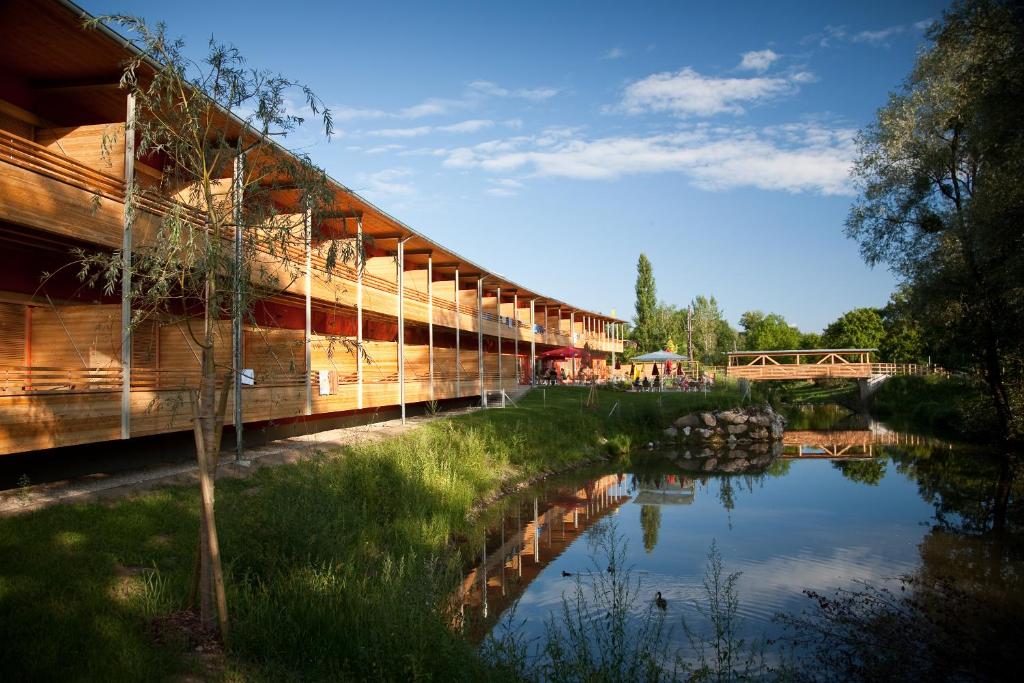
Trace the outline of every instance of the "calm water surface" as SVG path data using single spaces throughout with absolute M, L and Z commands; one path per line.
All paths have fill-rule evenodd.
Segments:
M 645 611 L 657 590 L 667 599 L 669 616 L 695 616 L 691 605 L 704 597 L 702 582 L 710 546 L 716 543 L 728 571 L 740 571 L 740 610 L 746 635 L 773 637 L 781 630 L 772 617 L 781 612 L 796 613 L 810 606 L 804 590 L 828 592 L 864 581 L 878 585 L 915 572 L 980 573 L 970 557 L 992 559 L 989 539 L 1000 467 L 985 452 L 953 446 L 918 436 L 895 433 L 834 407 L 818 407 L 792 415 L 783 452 L 764 472 L 733 475 L 709 475 L 686 470 L 680 457 L 649 453 L 622 471 L 606 469 L 546 482 L 491 511 L 476 543 L 466 547 L 468 572 L 459 596 L 467 629 L 475 638 L 506 627 L 509 610 L 515 606 L 515 625 L 528 637 L 543 635 L 545 621 L 561 609 L 563 595 L 572 597 L 577 576 L 600 568 L 603 560 L 594 543 L 595 532 L 612 524 L 626 546 L 626 563 L 641 586 L 637 612 Z M 1019 577 L 1023 566 L 1016 544 L 999 544 L 997 561 Z M 677 628 L 673 639 L 685 647 L 683 630 Z

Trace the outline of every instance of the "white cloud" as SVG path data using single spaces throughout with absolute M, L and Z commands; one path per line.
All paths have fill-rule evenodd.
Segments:
M 623 49 L 619 47 L 614 47 L 600 57 L 601 60 L 615 60 L 620 59 L 626 56 L 627 52 Z
M 434 132 L 453 133 L 474 133 L 493 126 L 495 122 L 485 119 L 471 119 L 452 124 L 437 126 L 421 126 L 405 128 L 396 128 L 378 129 L 367 131 L 366 135 L 391 138 L 410 138 L 423 136 Z
M 925 19 L 918 21 L 913 24 L 914 29 L 921 31 L 926 30 L 932 26 L 936 21 L 930 17 Z
M 434 129 L 430 126 L 418 126 L 420 127 L 402 128 L 397 128 L 379 129 L 368 131 L 366 135 L 391 138 L 408 138 L 422 136 L 430 133 Z
M 345 122 L 360 119 L 374 119 L 387 117 L 387 113 L 381 110 L 373 109 L 358 108 L 345 105 L 335 105 L 330 108 L 333 117 L 336 122 Z
M 408 196 L 416 193 L 415 187 L 406 183 L 397 182 L 413 174 L 411 170 L 402 168 L 393 169 L 385 169 L 371 174 L 362 174 L 358 177 L 362 191 L 369 195 L 380 197 Z
M 484 191 L 488 195 L 499 197 L 510 197 L 518 195 L 518 190 L 524 188 L 524 184 L 517 180 L 509 178 L 504 178 L 500 179 L 491 180 L 492 186 Z
M 387 144 L 383 145 L 377 146 L 366 149 L 364 153 L 369 155 L 373 155 L 402 150 L 406 147 L 400 144 Z
M 825 48 L 831 47 L 836 43 L 856 43 L 883 46 L 888 44 L 889 40 L 905 32 L 908 28 L 903 25 L 896 25 L 876 30 L 863 30 L 852 34 L 844 25 L 837 26 L 827 25 L 822 32 L 804 36 L 800 43 L 817 42 L 820 47 Z M 925 30 L 933 21 L 931 18 L 916 22 L 912 25 L 914 29 Z
M 750 70 L 760 73 L 766 71 L 781 56 L 769 49 L 757 51 L 752 51 L 744 53 L 738 68 L 744 70 Z
M 743 113 L 745 104 L 755 104 L 796 92 L 798 81 L 792 78 L 777 77 L 729 78 L 705 77 L 691 68 L 687 67 L 675 72 L 657 73 L 628 85 L 618 108 L 628 113 L 634 114 L 652 111 L 694 116 L 709 116 L 720 113 Z
M 853 42 L 858 43 L 883 44 L 891 38 L 904 32 L 905 27 L 901 25 L 897 25 L 874 31 L 868 30 L 862 31 L 854 35 L 849 39 Z
M 495 121 L 483 119 L 472 119 L 453 124 L 437 127 L 438 131 L 453 133 L 473 133 L 493 126 Z
M 685 131 L 645 136 L 630 136 L 589 139 L 571 136 L 554 144 L 540 145 L 538 137 L 523 137 L 492 141 L 449 151 L 443 163 L 449 168 L 480 169 L 496 173 L 517 172 L 536 176 L 561 177 L 585 180 L 608 180 L 627 175 L 668 172 L 683 173 L 697 187 L 710 190 L 723 190 L 741 187 L 832 195 L 850 194 L 849 171 L 854 155 L 854 130 L 832 129 L 815 124 L 792 124 L 771 128 L 759 129 L 697 126 Z
M 488 80 L 478 80 L 469 83 L 467 87 L 473 92 L 487 96 L 503 98 L 507 97 L 524 99 L 534 101 L 540 101 L 548 99 L 558 94 L 558 90 L 550 87 L 532 88 L 508 89 Z

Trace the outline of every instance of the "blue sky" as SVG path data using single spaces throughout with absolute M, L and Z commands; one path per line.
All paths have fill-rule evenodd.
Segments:
M 683 306 L 697 294 L 714 294 L 733 323 L 750 308 L 778 312 L 805 330 L 819 330 L 847 309 L 885 304 L 895 282 L 889 273 L 864 267 L 855 244 L 841 234 L 853 192 L 846 176 L 854 151 L 853 137 L 908 73 L 928 22 L 941 16 L 942 2 L 544 3 L 340 3 L 294 0 L 288 3 L 100 0 L 83 2 L 92 13 L 123 12 L 165 22 L 200 57 L 210 35 L 235 45 L 255 64 L 308 83 L 333 109 L 338 130 L 329 143 L 305 129 L 285 143 L 308 152 L 336 178 L 426 235 L 521 284 L 589 309 L 632 316 L 636 256 L 644 250 L 653 262 L 659 298 Z

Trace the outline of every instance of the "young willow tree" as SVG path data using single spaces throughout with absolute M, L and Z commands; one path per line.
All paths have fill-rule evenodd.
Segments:
M 659 349 L 664 340 L 659 321 L 655 282 L 651 263 L 646 255 L 641 253 L 638 260 L 635 290 L 636 297 L 633 333 L 633 339 L 636 343 L 639 353 L 645 353 Z
M 227 635 L 227 612 L 214 513 L 214 483 L 227 402 L 238 368 L 218 360 L 217 348 L 233 343 L 222 322 L 250 318 L 253 302 L 286 289 L 301 278 L 313 229 L 330 210 L 334 198 L 325 173 L 304 157 L 287 154 L 272 141 L 294 131 L 304 121 L 291 111 L 298 95 L 328 136 L 332 129 L 330 113 L 309 88 L 281 76 L 250 68 L 235 48 L 210 41 L 207 56 L 199 63 L 185 56 L 183 41 L 169 38 L 162 24 L 151 27 L 139 18 L 111 15 L 86 22 L 89 29 L 103 23 L 122 26 L 138 43 L 142 52 L 125 63 L 121 83 L 130 103 L 125 142 L 137 161 L 162 170 L 159 181 L 127 174 L 126 223 L 133 240 L 128 249 L 113 253 L 79 253 L 82 279 L 101 284 L 111 293 L 121 287 L 130 303 L 130 330 L 146 320 L 179 326 L 199 351 L 198 389 L 193 372 L 181 388 L 191 405 L 200 476 L 202 516 L 196 577 L 193 587 L 203 625 Z M 362 246 L 341 234 L 321 245 L 329 272 L 340 261 L 360 262 Z
M 930 30 L 931 46 L 921 54 L 903 86 L 878 113 L 876 122 L 861 133 L 855 171 L 861 197 L 850 210 L 846 233 L 858 241 L 868 264 L 886 263 L 901 277 L 916 316 L 944 366 L 977 368 L 987 388 L 1004 439 L 1020 442 L 1024 429 L 1024 167 L 1024 37 L 1024 8 L 1012 0 L 972 0 L 956 2 Z

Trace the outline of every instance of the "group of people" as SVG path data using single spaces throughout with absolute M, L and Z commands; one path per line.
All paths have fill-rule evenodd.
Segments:
M 563 367 L 560 371 L 553 366 L 551 366 L 542 374 L 542 384 L 555 385 L 566 382 L 568 378 L 567 373 Z
M 692 382 L 688 376 L 684 375 L 674 384 L 680 389 L 685 392 L 690 391 L 702 391 L 712 389 L 714 381 L 713 378 L 703 373 L 702 372 L 698 379 Z M 642 379 L 638 375 L 633 382 L 633 389 L 636 391 L 661 391 L 664 385 L 659 374 L 655 374 L 652 381 L 645 374 Z

